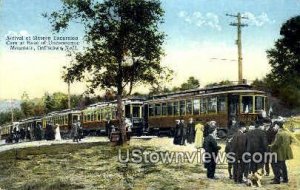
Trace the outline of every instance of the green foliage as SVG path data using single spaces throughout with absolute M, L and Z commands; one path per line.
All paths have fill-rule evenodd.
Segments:
M 161 85 L 156 88 L 151 88 L 149 94 L 149 95 L 153 95 L 163 93 L 167 93 L 180 91 L 192 89 L 198 88 L 200 87 L 200 83 L 199 80 L 192 76 L 190 76 L 187 81 L 183 83 L 178 87 L 177 86 L 170 88 Z
M 24 117 L 28 117 L 34 115 L 34 102 L 30 100 L 28 94 L 25 92 L 24 92 L 21 98 L 22 101 L 20 105 L 21 107 L 21 109 L 23 113 L 26 116 Z
M 272 90 L 272 93 L 280 98 L 285 104 L 291 108 L 294 108 L 300 106 L 300 45 L 300 16 L 297 16 L 290 19 L 283 24 L 280 31 L 281 38 L 278 39 L 275 43 L 274 48 L 267 50 L 267 56 L 270 64 L 272 68 L 271 73 L 267 75 L 267 83 Z
M 92 94 L 98 88 L 115 90 L 117 97 L 117 116 L 122 134 L 123 142 L 126 138 L 125 125 L 123 120 L 122 99 L 127 87 L 128 89 L 128 94 L 131 94 L 133 87 L 138 84 L 158 84 L 166 69 L 160 65 L 161 56 L 163 55 L 162 45 L 166 34 L 159 31 L 159 24 L 163 22 L 162 17 L 164 13 L 159 0 L 130 0 L 126 1 L 122 0 L 110 0 L 96 1 L 88 0 L 84 1 L 76 0 L 62 0 L 63 4 L 62 10 L 53 12 L 49 16 L 45 14 L 49 19 L 55 32 L 66 29 L 71 21 L 78 21 L 84 26 L 86 47 L 81 52 L 74 52 L 73 56 L 74 60 L 69 68 L 65 68 L 67 73 L 64 76 L 64 80 L 69 82 L 86 80 L 89 84 L 89 90 Z
M 11 122 L 11 111 L 7 111 L 5 112 L 0 112 L 0 125 Z M 23 118 L 24 118 L 24 116 L 23 112 L 19 109 L 15 109 L 17 108 L 13 109 L 14 121 L 17 121 Z
M 87 46 L 84 51 L 75 53 L 74 57 L 75 61 L 67 70 L 65 77 L 66 81 L 82 80 L 87 79 L 90 85 L 90 91 L 94 92 L 95 89 L 100 87 L 106 89 L 114 88 L 120 96 L 122 95 L 124 88 L 129 87 L 129 95 L 132 89 L 137 83 L 152 84 L 157 83 L 160 76 L 164 69 L 160 64 L 161 55 L 163 55 L 162 45 L 165 37 L 164 33 L 159 31 L 159 24 L 163 22 L 162 19 L 164 12 L 160 7 L 161 3 L 157 0 L 150 1 L 144 0 L 132 0 L 128 1 L 118 0 L 105 0 L 100 2 L 88 1 L 73 1 L 63 0 L 63 7 L 61 11 L 54 12 L 47 16 L 52 24 L 54 31 L 58 32 L 63 29 L 67 28 L 69 23 L 74 20 L 80 21 L 83 25 L 85 29 L 85 39 Z M 86 71 L 90 74 L 88 79 L 85 77 Z
M 217 86 L 230 85 L 234 85 L 233 82 L 232 82 L 228 80 L 223 80 L 223 81 L 211 83 L 208 84 L 204 87 L 212 87 Z
M 199 80 L 192 76 L 188 78 L 187 82 L 183 83 L 184 84 L 181 84 L 180 90 L 186 90 L 198 88 L 200 87 L 200 83 Z

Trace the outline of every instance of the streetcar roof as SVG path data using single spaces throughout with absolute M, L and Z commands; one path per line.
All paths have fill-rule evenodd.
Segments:
M 265 95 L 265 92 L 257 90 L 249 89 L 240 89 L 238 90 L 217 91 L 207 92 L 203 91 L 199 91 L 199 93 L 195 94 L 191 93 L 187 93 L 185 92 L 181 94 L 173 94 L 166 96 L 154 99 L 150 99 L 146 102 L 159 102 L 167 100 L 182 98 L 200 97 L 211 96 L 215 95 L 232 94 L 240 94 L 244 93 Z
M 115 107 L 117 104 L 117 100 L 113 100 L 115 101 L 105 102 L 98 102 L 94 104 L 92 104 L 86 107 L 87 108 L 83 110 L 87 110 L 94 109 L 105 107 Z M 125 98 L 127 99 L 122 99 L 122 100 L 125 105 L 128 104 L 138 104 L 142 105 L 144 100 L 145 99 L 139 98 Z

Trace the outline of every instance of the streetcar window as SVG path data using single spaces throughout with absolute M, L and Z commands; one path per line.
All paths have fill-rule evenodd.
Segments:
M 264 97 L 260 96 L 255 96 L 255 111 L 265 110 L 264 107 L 265 107 L 264 104 L 265 104 Z
M 202 98 L 200 102 L 200 112 L 203 113 L 207 113 L 207 98 Z
M 125 105 L 125 116 L 126 118 L 130 118 L 130 105 Z
M 242 113 L 253 113 L 253 97 L 251 96 L 242 96 L 242 106 L 241 104 L 242 111 L 241 109 Z
M 199 99 L 195 99 L 194 101 L 193 99 L 193 114 L 195 115 L 199 115 L 200 111 L 200 100 Z
M 186 113 L 187 115 L 191 115 L 193 110 L 191 109 L 193 109 L 192 106 L 193 108 L 192 101 L 191 100 L 187 100 L 186 103 Z
M 174 115 L 179 115 L 179 109 L 178 102 L 174 102 L 173 104 L 174 110 Z
M 149 116 L 154 116 L 154 110 L 153 106 L 154 108 L 153 104 L 149 104 L 149 109 L 148 107 L 149 111 Z
M 225 97 L 218 97 L 217 101 L 219 102 L 217 102 L 218 104 L 217 106 L 218 112 L 225 112 L 226 110 L 226 101 Z
M 211 113 L 216 113 L 217 111 L 217 98 L 215 97 L 210 97 L 212 98 L 208 98 L 208 112 Z
M 116 108 L 112 108 L 112 119 L 116 119 L 116 115 L 117 117 L 116 112 Z
M 162 115 L 165 116 L 167 115 L 167 103 L 162 103 Z
M 101 109 L 101 116 L 102 120 L 103 120 L 107 119 L 105 117 L 105 110 L 103 109 Z
M 112 108 L 108 108 L 107 112 L 107 116 L 108 120 L 111 120 L 112 118 Z
M 91 121 L 91 115 L 89 113 L 87 116 L 87 120 L 90 121 Z
M 101 119 L 101 115 L 99 111 L 95 112 L 97 113 L 97 120 L 100 121 Z
M 180 101 L 180 115 L 185 115 L 186 113 L 186 109 L 185 100 L 181 100 L 183 101 Z
M 133 106 L 132 109 L 132 116 L 134 117 L 138 117 L 139 119 L 140 115 L 140 107 L 138 106 Z
M 160 116 L 161 114 L 161 104 L 155 104 L 155 114 L 156 116 Z
M 167 105 L 167 109 L 168 115 L 171 115 L 169 116 L 173 115 L 173 103 L 169 102 Z

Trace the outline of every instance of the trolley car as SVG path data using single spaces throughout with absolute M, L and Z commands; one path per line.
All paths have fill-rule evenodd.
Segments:
M 109 120 L 113 126 L 118 126 L 117 121 L 117 104 L 116 100 L 111 102 L 102 102 L 88 106 L 86 109 L 82 110 L 83 118 L 82 122 L 83 124 L 83 129 L 85 133 L 99 134 L 105 132 L 106 134 L 106 126 Z M 142 134 L 144 126 L 143 112 L 144 102 L 142 99 L 124 99 L 123 102 L 124 117 L 131 121 L 131 128 L 134 133 Z
M 248 124 L 252 121 L 256 120 L 261 111 L 267 109 L 267 97 L 265 92 L 256 90 L 249 85 L 242 84 L 244 85 L 235 85 L 215 87 L 199 89 L 189 90 L 181 92 L 171 93 L 154 96 L 147 101 L 148 107 L 148 124 L 150 132 L 157 131 L 172 130 L 176 125 L 175 121 L 180 119 L 186 122 L 191 118 L 195 121 L 207 122 L 213 120 L 217 122 L 218 126 L 218 132 L 219 136 L 225 136 L 230 122 L 235 117 L 238 121 L 242 121 Z
M 72 128 L 72 124 L 81 120 L 81 111 L 79 110 L 72 110 L 68 109 L 66 110 L 52 112 L 48 114 L 42 118 L 42 124 L 44 131 L 45 129 L 47 124 L 54 125 L 58 125 L 63 136 L 70 134 Z

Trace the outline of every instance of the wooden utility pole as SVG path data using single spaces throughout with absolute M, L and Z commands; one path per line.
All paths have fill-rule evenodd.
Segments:
M 71 109 L 71 98 L 70 95 L 71 97 L 70 92 L 70 80 L 68 80 L 68 109 Z
M 231 26 L 236 26 L 237 28 L 237 38 L 236 43 L 238 47 L 238 83 L 241 84 L 243 83 L 243 73 L 242 56 L 242 50 L 241 33 L 241 28 L 244 27 L 249 26 L 246 24 L 242 24 L 241 21 L 243 19 L 248 19 L 247 17 L 243 17 L 239 12 L 237 15 L 226 14 L 226 16 L 235 17 L 237 18 L 237 22 L 235 23 L 230 23 Z
M 11 114 L 11 123 L 15 122 L 14 121 L 14 117 L 13 108 L 13 100 L 12 98 L 10 102 Z

